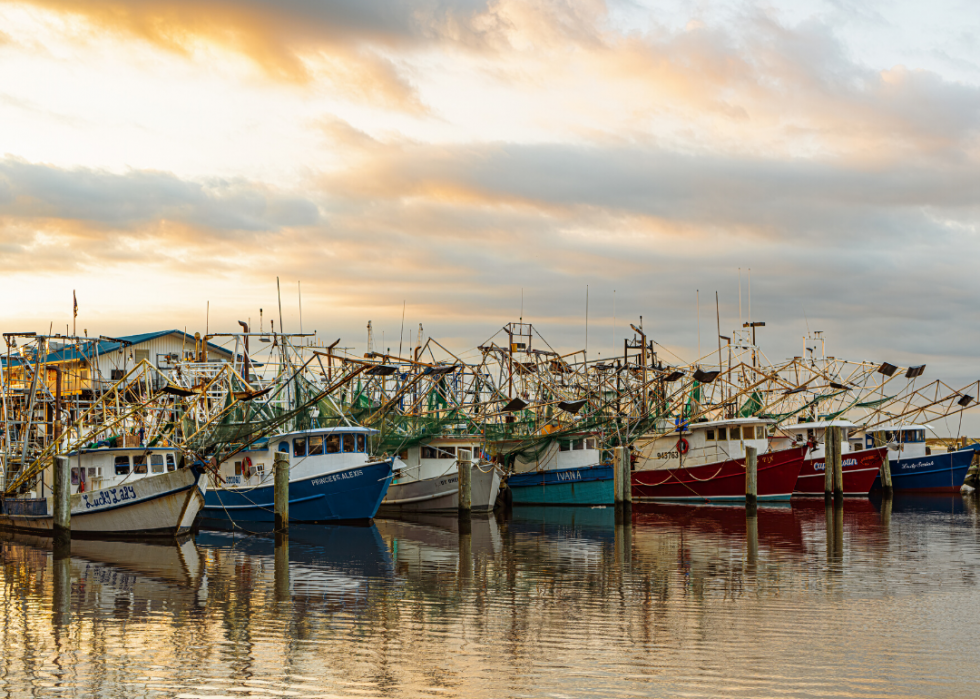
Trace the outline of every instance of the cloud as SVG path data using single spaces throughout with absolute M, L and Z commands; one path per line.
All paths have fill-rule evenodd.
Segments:
M 161 223 L 175 223 L 215 232 L 254 232 L 275 231 L 284 227 L 311 225 L 319 220 L 317 205 L 306 199 L 281 195 L 270 188 L 238 179 L 214 179 L 204 182 L 185 181 L 165 172 L 137 170 L 119 174 L 85 168 L 64 169 L 7 157 L 0 161 L 0 215 L 20 219 L 42 218 L 72 221 L 119 230 L 137 230 L 142 226 Z

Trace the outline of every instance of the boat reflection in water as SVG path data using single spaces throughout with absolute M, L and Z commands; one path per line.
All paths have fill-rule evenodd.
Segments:
M 69 553 L 59 554 L 51 537 L 7 531 L 0 534 L 5 550 L 3 559 L 40 557 L 45 560 L 54 552 L 55 580 L 60 575 L 70 575 L 69 584 L 63 592 L 75 596 L 71 603 L 81 608 L 95 607 L 112 610 L 117 615 L 127 610 L 135 612 L 150 612 L 163 608 L 200 608 L 207 602 L 206 561 L 192 540 L 186 537 L 181 541 L 162 542 L 102 541 L 87 539 L 72 539 Z M 56 606 L 68 604 L 68 599 L 57 600 Z
M 302 600 L 307 609 L 314 608 L 329 611 L 362 609 L 367 606 L 373 581 L 388 581 L 393 576 L 391 557 L 375 526 L 312 525 L 291 525 L 286 540 L 271 534 L 246 534 L 216 531 L 202 531 L 196 535 L 197 545 L 207 554 L 210 575 L 227 585 L 247 579 L 249 590 L 271 583 L 273 587 L 286 587 L 285 597 L 297 601 Z M 288 561 L 288 572 L 282 569 L 282 563 Z M 280 589 L 276 596 L 283 596 Z

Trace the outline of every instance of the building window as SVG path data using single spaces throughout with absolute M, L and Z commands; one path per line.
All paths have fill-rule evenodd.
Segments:
M 126 475 L 130 473 L 130 461 L 128 456 L 116 456 L 114 460 L 115 468 L 115 475 Z
M 298 457 L 306 455 L 306 438 L 295 438 L 293 441 L 294 455 Z

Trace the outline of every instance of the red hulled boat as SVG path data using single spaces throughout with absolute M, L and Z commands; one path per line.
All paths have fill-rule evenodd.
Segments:
M 710 501 L 744 501 L 746 480 L 744 457 L 717 462 L 680 468 L 638 470 L 633 472 L 631 481 L 633 498 L 637 500 L 664 500 L 701 502 Z M 775 452 L 759 454 L 757 462 L 758 501 L 790 500 L 802 468 L 806 447 L 800 446 Z

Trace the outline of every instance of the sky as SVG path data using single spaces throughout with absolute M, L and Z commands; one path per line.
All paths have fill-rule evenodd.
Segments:
M 302 329 L 363 352 L 368 319 L 386 346 L 397 348 L 404 310 L 406 346 L 419 329 L 458 350 L 475 347 L 509 321 L 529 320 L 558 348 L 611 356 L 640 316 L 651 337 L 688 362 L 715 343 L 715 291 L 723 336 L 749 317 L 749 275 L 752 319 L 767 322 L 758 339 L 773 361 L 801 353 L 807 330 L 824 330 L 829 355 L 928 367 L 926 376 L 961 385 L 980 377 L 976 300 L 980 286 L 980 13 L 966 1 L 622 2 L 539 0 L 452 1 L 150 0 L 0 2 L 0 330 L 62 331 L 72 320 L 72 291 L 78 293 L 78 333 L 117 335 L 172 328 L 234 332 L 237 320 L 278 319 L 277 277 L 287 332 Z

